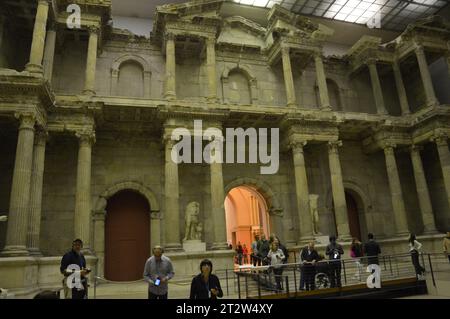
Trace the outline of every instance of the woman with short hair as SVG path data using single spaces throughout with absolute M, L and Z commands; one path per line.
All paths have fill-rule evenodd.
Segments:
M 223 291 L 222 291 L 219 279 L 215 274 L 211 274 L 213 267 L 212 263 L 209 259 L 204 259 L 200 264 L 200 269 L 201 273 L 192 279 L 190 294 L 190 299 L 215 299 L 223 297 Z

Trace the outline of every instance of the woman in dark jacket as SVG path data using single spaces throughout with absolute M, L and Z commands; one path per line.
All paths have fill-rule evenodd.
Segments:
M 191 284 L 190 299 L 215 299 L 223 297 L 223 291 L 222 291 L 218 277 L 212 274 L 211 273 L 213 267 L 211 261 L 205 258 L 200 264 L 200 269 L 201 273 L 195 277 L 193 279 Z

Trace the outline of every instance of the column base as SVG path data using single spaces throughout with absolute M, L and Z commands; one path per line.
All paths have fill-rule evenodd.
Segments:
M 94 254 L 91 248 L 89 247 L 85 247 L 81 249 L 82 254 L 86 256 L 94 256 Z
M 41 65 L 34 64 L 28 63 L 25 67 L 25 71 L 29 72 L 34 74 L 43 76 L 44 72 L 43 66 Z
M 409 231 L 404 231 L 400 232 L 397 232 L 395 235 L 396 238 L 405 237 L 409 237 L 410 233 Z
M 297 104 L 295 103 L 287 103 L 287 107 L 297 107 Z
M 430 230 L 424 230 L 422 234 L 420 235 L 434 235 L 441 234 L 438 230 L 434 229 Z
M 218 243 L 213 243 L 212 247 L 211 245 L 211 250 L 228 250 L 228 244 L 225 242 L 222 242 Z
M 96 93 L 94 90 L 86 89 L 82 91 L 83 95 L 93 96 L 97 94 Z
M 306 246 L 309 242 L 314 241 L 314 236 L 312 235 L 308 236 L 303 236 L 298 239 L 297 244 L 297 245 L 302 246 Z
M 28 256 L 30 255 L 29 252 L 25 246 L 5 246 L 4 250 L 0 253 L 0 257 L 15 257 Z
M 213 103 L 211 104 L 215 103 L 218 103 L 218 101 L 217 97 L 207 97 L 207 102 L 209 103 Z
M 169 243 L 164 246 L 164 251 L 167 252 L 176 252 L 183 251 L 183 249 L 180 243 Z
M 37 257 L 42 257 L 43 255 L 41 251 L 40 252 L 39 248 L 29 248 L 28 251 L 30 256 Z
M 321 112 L 322 111 L 326 111 L 327 112 L 332 111 L 332 107 L 330 106 L 323 106 L 325 107 L 320 107 Z
M 167 92 L 164 94 L 164 98 L 168 100 L 174 100 L 176 99 L 176 95 L 175 92 Z

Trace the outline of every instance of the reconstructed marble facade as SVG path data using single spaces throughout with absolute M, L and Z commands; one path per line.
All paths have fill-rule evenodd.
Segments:
M 150 208 L 150 245 L 163 244 L 176 263 L 190 263 L 185 272 L 196 271 L 198 256 L 190 256 L 181 250 L 184 233 L 184 209 L 189 202 L 199 201 L 209 257 L 220 259 L 222 267 L 229 266 L 230 252 L 226 248 L 224 197 L 234 186 L 251 185 L 263 195 L 268 205 L 272 230 L 290 247 L 302 244 L 313 236 L 308 194 L 317 194 L 320 229 L 323 234 L 337 233 L 343 241 L 351 238 L 345 193 L 350 194 L 356 200 L 362 238 L 371 232 L 384 241 L 385 253 L 405 251 L 404 240 L 409 231 L 422 235 L 427 249 L 440 251 L 441 233 L 450 230 L 450 93 L 450 24 L 440 17 L 431 17 L 410 26 L 393 42 L 382 46 L 380 37 L 364 36 L 343 56 L 326 56 L 322 50 L 333 30 L 275 5 L 267 14 L 265 26 L 243 17 L 227 14 L 221 0 L 204 0 L 158 7 L 150 39 L 136 36 L 125 30 L 112 29 L 110 0 L 32 1 L 25 8 L 7 0 L 0 5 L 0 212 L 10 215 L 8 222 L 0 225 L 0 271 L 11 276 L 1 276 L 0 285 L 24 293 L 59 284 L 58 267 L 59 257 L 69 248 L 74 237 L 82 237 L 91 264 L 97 264 L 101 275 L 105 250 L 105 223 L 108 199 L 121 190 L 135 190 L 147 198 Z M 172 130 L 177 127 L 191 127 L 194 119 L 202 119 L 205 126 L 221 128 L 280 127 L 281 140 L 280 169 L 276 175 L 260 175 L 258 164 L 176 164 L 170 160 Z M 67 4 L 82 2 L 81 29 L 66 28 Z M 25 16 L 27 12 L 36 12 L 36 16 Z

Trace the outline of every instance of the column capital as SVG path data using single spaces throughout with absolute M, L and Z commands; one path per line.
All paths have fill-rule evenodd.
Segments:
M 36 121 L 36 116 L 34 113 L 30 112 L 16 112 L 14 115 L 16 119 L 17 119 L 20 121 L 20 125 L 19 130 L 26 129 L 34 129 L 34 128 Z
M 376 57 L 369 57 L 364 60 L 364 64 L 368 65 L 366 66 L 376 65 L 378 60 Z
M 151 211 L 150 214 L 150 218 L 153 220 L 158 220 L 162 219 L 162 215 L 160 211 Z
M 216 38 L 214 37 L 206 37 L 205 39 L 205 43 L 209 46 L 210 46 L 214 45 L 215 47 L 216 42 Z
M 288 145 L 292 150 L 294 152 L 298 152 L 303 153 L 304 149 L 304 148 L 307 144 L 307 141 L 290 141 Z
M 412 144 L 409 148 L 410 152 L 414 153 L 418 152 L 419 153 L 424 149 L 423 145 Z
M 438 145 L 438 146 L 447 145 L 448 135 L 446 133 L 442 132 L 435 134 L 430 140 Z
M 328 147 L 329 153 L 338 153 L 338 148 L 342 146 L 343 144 L 341 140 L 336 140 L 338 141 L 329 141 L 328 143 Z
M 91 131 L 84 130 L 80 131 L 75 132 L 75 136 L 79 139 L 80 145 L 85 144 L 89 144 L 87 145 L 92 146 L 96 141 L 96 136 L 94 131 Z
M 164 35 L 165 40 L 175 40 L 175 36 L 176 37 L 174 33 L 172 32 L 166 32 Z
M 394 154 L 394 149 L 395 149 L 397 145 L 394 143 L 389 141 L 382 143 L 382 147 L 385 153 L 385 154 L 392 155 Z
M 94 35 L 92 34 L 98 35 L 100 30 L 100 27 L 96 25 L 91 25 L 87 27 L 87 31 L 88 31 L 90 35 Z
M 425 53 L 424 46 L 420 44 L 418 44 L 416 43 L 414 50 L 416 55 L 425 55 Z
M 48 140 L 49 136 L 48 132 L 45 130 L 41 128 L 40 128 L 36 130 L 35 134 L 35 138 L 34 145 L 39 146 L 45 146 Z
M 49 6 L 51 2 L 51 0 L 38 0 L 38 5 L 40 5 Z
M 282 46 L 281 49 L 281 53 L 284 55 L 289 55 L 290 53 L 290 47 L 284 46 Z
M 56 21 L 49 21 L 47 24 L 47 33 L 48 31 L 52 31 L 56 32 L 57 30 L 58 25 Z

